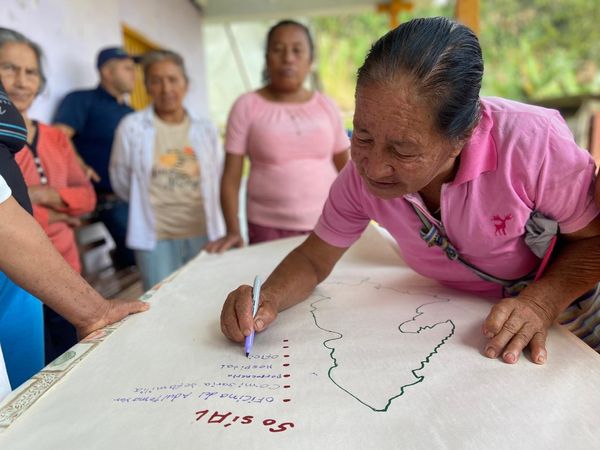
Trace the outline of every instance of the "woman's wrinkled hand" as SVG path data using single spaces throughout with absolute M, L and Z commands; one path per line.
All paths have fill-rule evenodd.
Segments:
M 224 335 L 234 342 L 243 342 L 246 336 L 250 335 L 252 331 L 260 332 L 267 328 L 276 318 L 278 313 L 278 303 L 271 299 L 269 295 L 262 291 L 260 297 L 258 310 L 256 315 L 253 319 L 252 287 L 248 285 L 242 285 L 229 294 L 223 306 L 221 314 L 221 329 Z
M 482 327 L 483 334 L 490 339 L 485 348 L 484 353 L 486 357 L 493 358 L 502 357 L 503 361 L 510 364 L 516 363 L 524 348 L 529 347 L 531 355 L 531 361 L 537 364 L 544 364 L 547 359 L 547 352 L 545 346 L 548 330 L 554 321 L 557 315 L 541 302 L 527 296 L 520 296 L 513 298 L 505 298 L 493 306 Z

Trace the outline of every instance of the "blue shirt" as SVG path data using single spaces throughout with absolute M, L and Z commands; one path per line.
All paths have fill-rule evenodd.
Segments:
M 60 104 L 54 118 L 54 123 L 67 125 L 75 131 L 73 142 L 78 152 L 87 164 L 97 172 L 101 179 L 95 186 L 98 192 L 112 192 L 108 170 L 113 140 L 115 131 L 121 119 L 133 111 L 132 107 L 120 102 L 99 85 L 96 89 L 75 91 L 68 94 Z

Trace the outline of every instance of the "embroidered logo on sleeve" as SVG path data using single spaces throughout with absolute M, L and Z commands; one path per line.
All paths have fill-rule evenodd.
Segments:
M 496 229 L 495 230 L 495 236 L 502 235 L 506 235 L 506 222 L 512 219 L 512 215 L 511 214 L 507 214 L 503 219 L 500 215 L 495 215 L 492 217 L 492 221 L 493 221 Z

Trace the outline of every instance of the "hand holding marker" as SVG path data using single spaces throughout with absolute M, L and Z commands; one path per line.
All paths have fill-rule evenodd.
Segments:
M 256 315 L 259 307 L 260 295 L 261 281 L 259 276 L 256 276 L 254 281 L 253 288 L 253 293 L 252 297 L 253 305 L 253 319 Z M 255 333 L 254 327 L 251 334 L 245 338 L 245 348 L 246 356 L 249 357 L 250 351 L 252 347 Z

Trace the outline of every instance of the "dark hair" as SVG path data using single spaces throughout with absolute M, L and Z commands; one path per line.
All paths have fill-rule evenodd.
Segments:
M 309 46 L 309 55 L 312 62 L 314 55 L 314 43 L 310 32 L 307 26 L 299 22 L 289 19 L 281 20 L 270 28 L 267 34 L 265 50 L 265 53 L 268 52 L 269 47 L 274 33 L 277 29 L 286 26 L 294 26 L 298 27 L 305 33 Z
M 479 96 L 483 71 L 483 60 L 480 46 L 476 35 L 467 27 L 444 17 L 414 19 L 401 25 L 380 38 L 371 48 L 362 67 L 358 71 L 357 88 L 371 83 L 382 84 L 389 84 L 407 75 L 413 78 L 419 94 L 423 95 L 437 110 L 437 126 L 446 137 L 453 140 L 466 138 L 477 124 L 480 117 L 480 101 Z
M 43 52 L 40 46 L 22 34 L 14 30 L 6 28 L 0 27 L 0 49 L 6 44 L 13 43 L 21 43 L 30 47 L 34 53 L 37 61 L 40 79 L 40 86 L 37 94 L 42 93 L 47 81 L 44 71 L 43 63 Z
M 160 49 L 162 50 L 156 50 L 150 51 L 142 55 L 140 63 L 141 63 L 143 70 L 145 80 L 146 82 L 149 69 L 155 63 L 163 61 L 170 61 L 180 68 L 183 76 L 186 81 L 186 83 L 189 82 L 189 78 L 187 74 L 183 58 L 177 53 L 173 51 Z
M 271 43 L 273 35 L 277 29 L 286 26 L 295 26 L 300 28 L 305 34 L 308 42 L 309 48 L 309 57 L 312 62 L 314 58 L 314 43 L 310 31 L 307 26 L 301 23 L 294 20 L 289 19 L 285 19 L 278 22 L 274 25 L 268 30 L 267 35 L 265 47 L 265 58 L 267 54 Z M 270 80 L 266 66 L 264 66 L 262 74 L 263 83 L 268 84 Z

